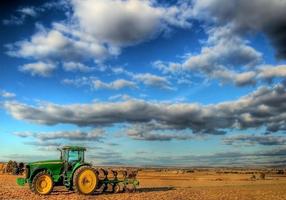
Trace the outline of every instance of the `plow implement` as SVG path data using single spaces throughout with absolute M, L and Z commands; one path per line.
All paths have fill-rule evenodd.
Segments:
M 101 168 L 100 169 L 96 169 L 96 171 L 98 175 L 99 183 L 97 188 L 95 191 L 95 193 L 111 192 L 115 193 L 124 192 L 132 192 L 136 191 L 136 187 L 140 184 L 139 183 L 136 179 L 137 173 L 137 171 L 125 170 L 109 170 Z

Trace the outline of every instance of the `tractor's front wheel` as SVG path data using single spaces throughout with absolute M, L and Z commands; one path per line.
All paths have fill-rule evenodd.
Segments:
M 80 194 L 88 195 L 93 194 L 96 189 L 98 185 L 98 180 L 99 182 L 98 176 L 96 172 L 92 167 L 88 166 L 83 166 L 76 170 L 73 177 L 73 186 L 75 191 Z
M 31 189 L 34 193 L 42 195 L 46 195 L 51 193 L 53 189 L 53 180 L 50 174 L 44 171 L 42 171 L 35 175 L 35 177 L 34 177 L 31 185 L 30 186 Z

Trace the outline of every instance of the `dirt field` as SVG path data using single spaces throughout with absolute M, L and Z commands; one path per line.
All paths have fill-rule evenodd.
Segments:
M 138 179 L 140 182 L 140 186 L 137 192 L 133 193 L 109 194 L 107 193 L 99 195 L 89 196 L 80 196 L 72 192 L 69 192 L 60 187 L 55 187 L 53 193 L 48 196 L 39 196 L 31 193 L 27 186 L 23 187 L 17 186 L 15 181 L 18 176 L 8 175 L 0 175 L 0 199 L 10 200 L 15 199 L 19 200 L 54 199 L 69 199 L 73 200 L 78 199 L 88 199 L 107 200 L 111 199 L 124 200 L 138 199 L 149 200 L 157 199 L 164 200 L 164 199 L 169 200 L 173 199 L 180 200 L 184 200 L 188 199 L 195 200 L 239 200 L 286 200 L 286 175 L 267 174 L 265 180 L 261 180 L 251 179 L 252 174 L 228 173 L 220 173 L 213 171 L 207 171 L 190 173 L 178 174 L 174 171 L 163 172 L 149 171 L 140 171 L 138 175 Z M 259 177 L 257 173 L 255 177 Z

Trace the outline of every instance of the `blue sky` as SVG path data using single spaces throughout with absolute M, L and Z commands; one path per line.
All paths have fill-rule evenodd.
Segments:
M 0 160 L 14 159 L 24 161 L 51 158 L 57 156 L 56 147 L 68 144 L 82 145 L 90 148 L 88 160 L 98 164 L 205 166 L 238 165 L 284 165 L 282 158 L 285 154 L 286 107 L 285 102 L 286 53 L 285 20 L 284 13 L 286 1 L 278 1 L 255 0 L 250 3 L 244 0 L 228 1 L 209 0 L 203 1 L 103 0 L 76 0 L 44 1 L 6 2 L 1 9 L 0 66 L 1 71 L 0 84 L 0 133 Z

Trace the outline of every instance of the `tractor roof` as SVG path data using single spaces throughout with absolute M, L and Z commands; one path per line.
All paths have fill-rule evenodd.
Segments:
M 85 147 L 77 146 L 65 146 L 61 149 L 66 150 L 82 151 L 86 151 L 86 148 Z

